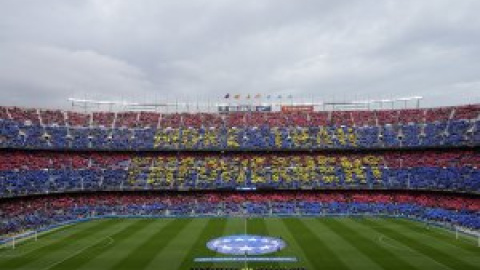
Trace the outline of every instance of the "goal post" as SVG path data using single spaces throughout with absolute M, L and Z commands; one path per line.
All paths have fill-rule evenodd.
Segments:
M 0 243 L 0 248 L 9 248 L 16 249 L 19 243 L 30 240 L 38 241 L 38 232 L 39 231 L 35 230 L 34 231 L 30 231 L 15 235 L 13 235 L 9 238 L 3 239 Z

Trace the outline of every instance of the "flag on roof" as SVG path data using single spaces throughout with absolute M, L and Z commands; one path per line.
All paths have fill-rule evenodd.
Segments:
M 240 98 L 240 94 L 238 94 L 234 96 L 235 99 L 239 99 Z
M 231 94 L 227 93 L 224 98 L 227 99 L 231 96 L 229 95 Z

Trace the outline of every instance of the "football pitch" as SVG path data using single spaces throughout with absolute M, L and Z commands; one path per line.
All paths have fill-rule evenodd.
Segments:
M 463 236 L 456 240 L 455 233 L 437 228 L 428 228 L 425 224 L 403 219 L 377 218 L 180 218 L 166 218 L 164 219 L 111 219 L 95 220 L 61 228 L 39 236 L 38 241 L 32 239 L 18 244 L 15 250 L 4 246 L 0 251 L 0 269 L 82 269 L 86 270 L 115 269 L 151 269 L 159 270 L 188 269 L 214 267 L 258 268 L 264 266 L 313 269 L 363 269 L 367 270 L 394 269 L 436 269 L 480 269 L 480 249 L 477 245 L 477 239 Z M 220 237 L 242 235 L 246 230 L 249 235 L 267 236 L 282 240 L 285 244 L 284 248 L 269 254 L 259 255 L 225 255 L 207 248 L 207 242 Z M 234 258 L 239 259 L 246 258 L 296 258 L 294 262 L 246 262 L 219 262 L 214 259 Z M 214 261 L 196 262 L 197 258 L 208 258 Z

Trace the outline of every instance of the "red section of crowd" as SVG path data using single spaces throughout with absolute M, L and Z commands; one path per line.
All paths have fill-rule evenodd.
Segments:
M 232 113 L 221 115 L 214 113 L 169 113 L 163 114 L 151 112 L 95 112 L 91 114 L 86 114 L 74 112 L 65 112 L 58 110 L 42 110 L 13 107 L 0 107 L 0 119 L 11 119 L 23 123 L 27 121 L 34 124 L 55 125 L 63 125 L 67 122 L 69 126 L 86 126 L 125 127 L 129 128 L 138 127 L 157 127 L 159 123 L 161 127 L 177 128 L 182 126 L 191 127 L 217 127 L 224 124 L 228 127 L 257 126 L 265 124 L 278 127 L 293 126 L 308 127 L 313 126 L 338 125 L 355 126 L 392 124 L 412 122 L 416 123 L 446 121 L 450 119 L 478 119 L 480 111 L 480 104 L 453 107 L 446 107 L 423 109 L 400 109 L 388 110 L 354 111 L 312 112 L 262 112 Z
M 425 121 L 425 112 L 424 110 L 410 109 L 406 109 L 402 110 L 399 110 L 398 118 L 398 122 L 401 123 L 405 124 L 412 123 L 424 123 Z
M 97 126 L 112 127 L 113 127 L 115 116 L 115 114 L 110 112 L 94 112 L 92 116 L 93 118 L 93 125 Z
M 479 117 L 480 105 L 480 104 L 474 104 L 476 105 L 471 105 L 463 106 L 456 108 L 455 113 L 453 116 L 454 119 L 475 119 Z
M 83 127 L 88 127 L 90 124 L 90 116 L 89 114 L 85 114 L 74 112 L 68 112 L 67 115 L 68 119 L 67 120 L 68 125 L 70 126 Z
M 402 167 L 455 167 L 470 166 L 480 168 L 480 155 L 474 151 L 453 151 L 449 152 L 441 151 L 434 151 L 422 152 L 417 151 L 413 152 L 389 152 L 382 155 L 387 166 L 395 168 Z
M 267 202 L 306 202 L 329 203 L 339 202 L 376 203 L 415 204 L 427 207 L 439 207 L 452 210 L 459 210 L 480 211 L 480 197 L 466 197 L 458 195 L 427 193 L 383 192 L 369 192 L 365 191 L 345 192 L 332 191 L 319 193 L 307 192 L 252 193 L 229 193 L 225 192 L 219 193 L 177 193 L 157 194 L 153 193 L 145 194 L 111 193 L 81 194 L 56 195 L 17 200 L 11 200 L 0 203 L 0 212 L 7 216 L 12 217 L 42 209 L 57 210 L 78 206 L 86 206 L 105 205 L 109 206 L 134 204 L 138 205 L 158 203 L 173 205 L 201 203 L 222 203 L 227 202 L 240 204 L 246 202 L 260 203 Z
M 143 127 L 148 127 L 155 128 L 158 126 L 159 122 L 160 116 L 158 113 L 148 112 L 140 112 L 140 115 L 138 121 L 139 125 Z
M 61 126 L 65 126 L 65 117 L 63 113 L 63 112 L 56 110 L 58 111 L 52 110 L 48 110 L 44 111 L 40 111 L 43 123 L 42 124 L 50 126 L 55 125 Z
M 29 170 L 54 169 L 59 169 L 70 168 L 74 169 L 91 168 L 111 168 L 119 164 L 120 162 L 129 160 L 129 155 L 120 153 L 116 153 L 108 154 L 92 152 L 75 153 L 59 152 L 28 152 L 14 151 L 4 155 L 0 155 L 0 170 L 14 170 L 18 169 Z
M 40 119 L 39 114 L 38 114 L 36 109 L 26 109 L 15 107 L 11 108 L 8 108 L 8 112 L 12 120 L 14 120 L 21 123 L 25 123 L 29 122 L 33 124 L 38 124 L 40 123 Z M 54 116 L 47 115 L 48 119 L 49 118 Z

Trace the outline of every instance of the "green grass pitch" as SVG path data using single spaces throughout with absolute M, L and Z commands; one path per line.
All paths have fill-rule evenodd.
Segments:
M 253 218 L 247 220 L 247 230 L 249 234 L 265 235 L 283 238 L 287 244 L 286 248 L 276 253 L 264 255 L 270 257 L 297 257 L 298 263 L 249 263 L 248 267 L 273 266 L 302 266 L 308 269 L 333 269 L 337 270 L 348 269 L 374 270 L 387 269 L 420 269 L 425 270 L 480 269 L 480 251 L 475 238 L 462 237 L 456 241 L 454 233 L 436 228 L 428 228 L 422 223 L 400 219 L 362 218 Z M 153 269 L 158 270 L 189 269 L 193 267 L 242 267 L 244 263 L 193 263 L 195 257 L 223 257 L 206 248 L 206 243 L 211 239 L 222 236 L 245 233 L 245 220 L 241 218 L 190 218 L 175 219 L 108 219 L 86 222 L 63 228 L 40 236 L 38 241 L 30 240 L 24 242 L 15 249 L 3 247 L 0 251 L 0 269 L 34 269 L 38 270 L 77 269 L 89 270 L 120 269 Z

